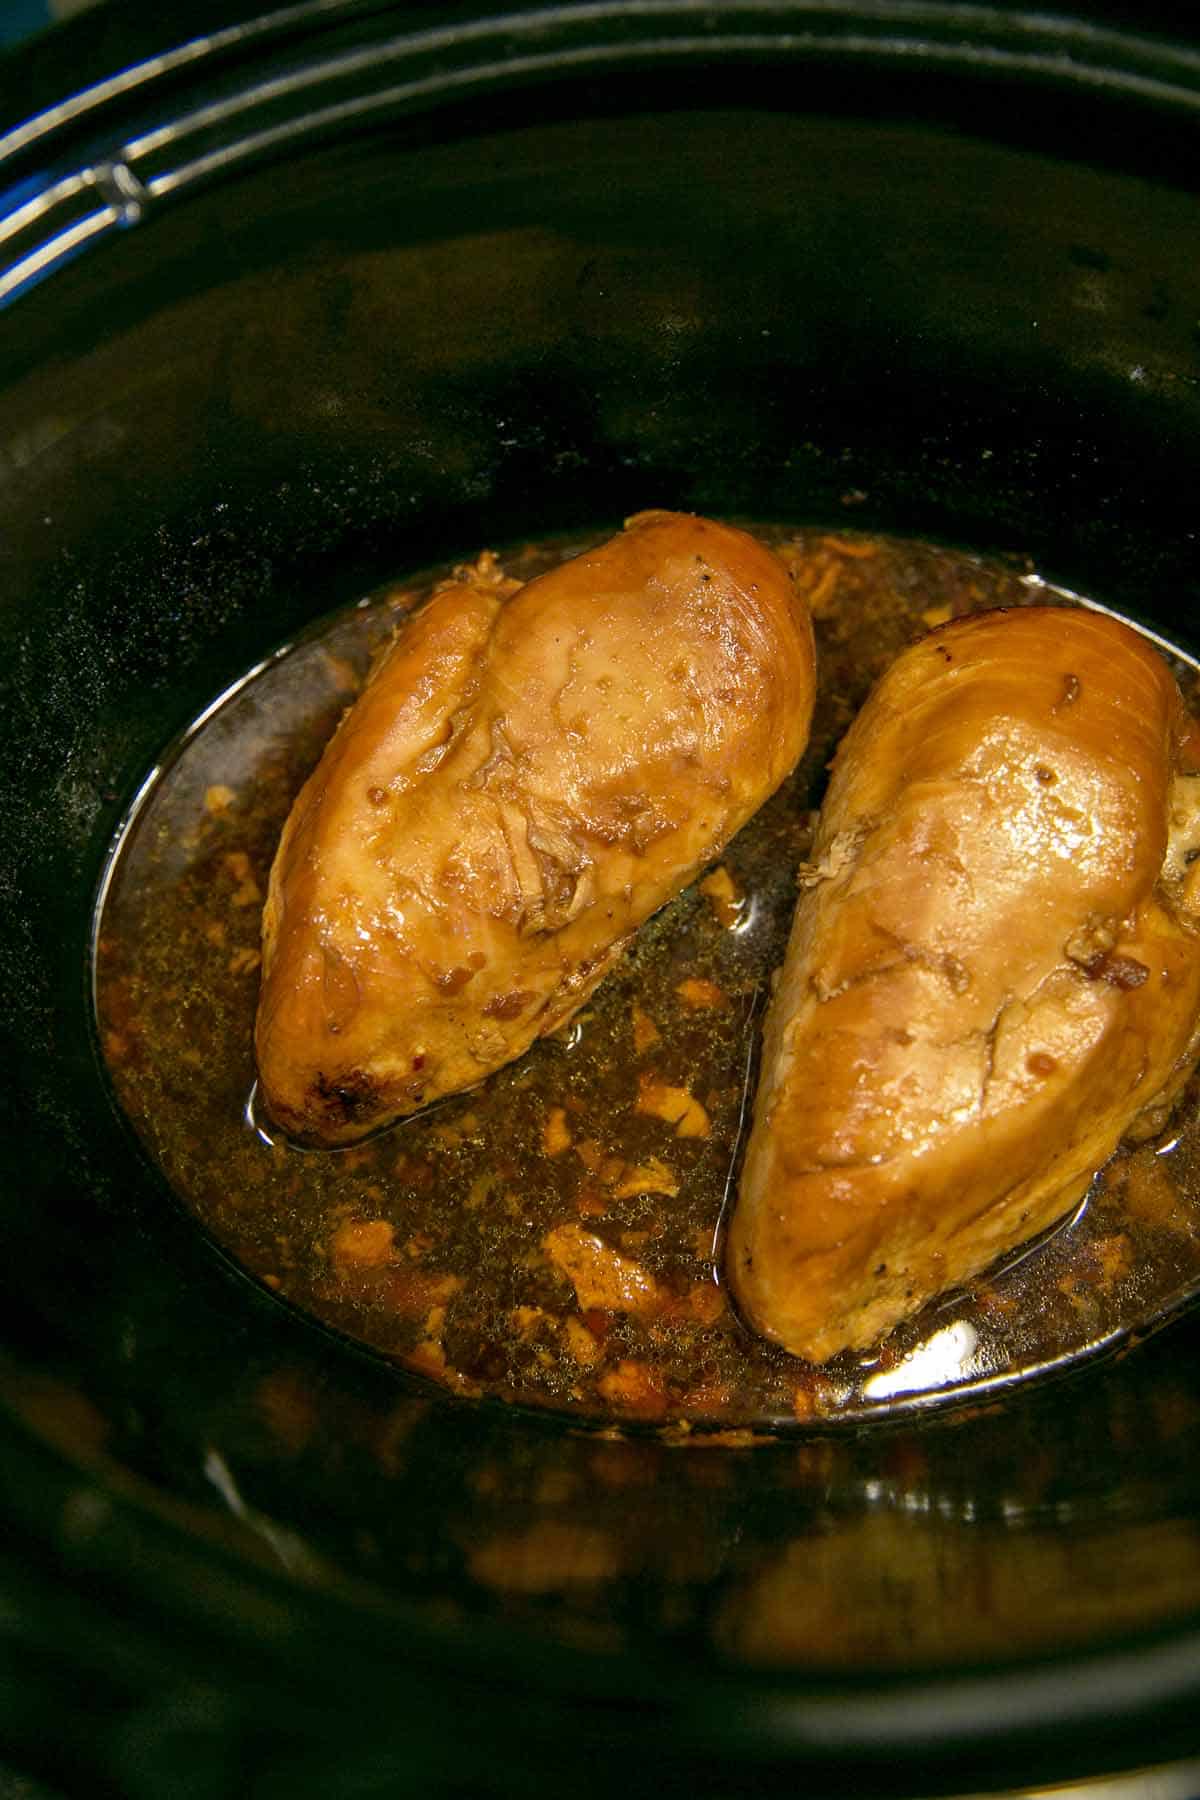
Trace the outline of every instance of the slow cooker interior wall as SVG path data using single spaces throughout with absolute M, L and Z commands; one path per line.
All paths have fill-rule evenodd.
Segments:
M 96 1405 L 106 1450 L 173 1497 L 213 1502 L 204 1457 L 220 1432 L 254 1462 L 244 1377 L 285 1359 L 314 1382 L 323 1441 L 338 1434 L 348 1391 L 372 1413 L 393 1386 L 232 1277 L 175 1212 L 110 1113 L 88 1037 L 85 940 L 103 848 L 137 781 L 175 730 L 243 668 L 319 613 L 430 559 L 559 527 L 593 527 L 649 503 L 920 532 L 1033 557 L 1046 572 L 1187 635 L 1196 597 L 1190 490 L 1200 432 L 1194 322 L 1200 315 L 1200 264 L 1193 204 L 1170 188 L 909 123 L 686 112 L 510 127 L 463 145 L 375 137 L 209 190 L 78 263 L 23 302 L 31 337 L 5 339 L 3 565 L 3 990 L 12 1001 L 3 1056 L 13 1077 L 3 1223 L 8 1349 Z M 1068 1431 L 1051 1400 L 1018 1401 L 1004 1418 L 808 1451 L 768 1479 L 738 1463 L 718 1502 L 693 1473 L 642 1463 L 624 1528 L 640 1545 L 615 1607 L 570 1585 L 494 1601 L 532 1627 L 613 1643 L 675 1635 L 737 1659 L 806 1662 L 812 1648 L 739 1620 L 736 1578 L 715 1606 L 710 1583 L 796 1536 L 798 1517 L 815 1526 L 832 1491 L 851 1513 L 871 1480 L 950 1497 L 960 1525 L 988 1482 L 999 1520 L 1004 1469 L 1051 1456 L 1042 1525 L 1064 1504 L 1101 1533 L 1095 1560 L 1033 1562 L 1049 1607 L 1030 1639 L 979 1645 L 980 1659 L 1154 1624 L 1200 1607 L 1186 1473 L 1195 1415 L 1165 1434 L 1146 1396 L 1177 1393 L 1154 1349 L 1079 1402 Z M 250 1475 L 259 1505 L 374 1581 L 445 1603 L 449 1495 L 463 1492 L 490 1458 L 521 1469 L 503 1505 L 530 1505 L 546 1458 L 580 1474 L 584 1452 L 537 1430 L 515 1454 L 510 1426 L 416 1403 L 411 1425 L 436 1476 L 314 1472 L 297 1482 L 266 1466 Z M 1085 1453 L 1098 1436 L 1138 1461 L 1142 1514 L 1181 1580 L 1145 1583 L 1125 1610 L 1072 1608 L 1071 1583 L 1100 1591 L 1112 1474 Z M 926 1655 L 965 1654 L 945 1622 L 956 1568 L 942 1546 L 917 1571 L 900 1610 L 937 1613 Z M 672 1560 L 653 1492 L 665 1479 L 690 1526 Z M 912 1650 L 879 1619 L 858 1652 L 883 1667 Z M 422 1554 L 400 1555 L 395 1514 Z M 355 1549 L 365 1508 L 378 1540 Z

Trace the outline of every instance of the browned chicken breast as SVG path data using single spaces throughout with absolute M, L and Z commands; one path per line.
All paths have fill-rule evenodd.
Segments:
M 746 533 L 701 518 L 655 511 L 634 517 L 620 536 L 519 588 L 481 570 L 438 593 L 406 623 L 295 803 L 275 859 L 264 916 L 263 981 L 255 1036 L 261 1089 L 270 1114 L 293 1136 L 327 1145 L 348 1142 L 439 1097 L 470 1087 L 571 1017 L 618 958 L 634 931 L 709 861 L 794 766 L 806 743 L 814 691 L 811 625 L 781 562 Z
M 880 682 L 840 748 L 765 1037 L 762 1079 L 728 1246 L 728 1275 L 746 1317 L 764 1335 L 813 1362 L 873 1342 L 937 1293 L 967 1278 L 1064 1215 L 1145 1109 L 1169 1102 L 1194 1060 L 1200 997 L 1200 899 L 1185 853 L 1200 842 L 1200 791 L 1181 698 L 1163 659 L 1127 626 L 1084 610 L 1041 608 L 979 615 L 942 627 L 902 655 Z

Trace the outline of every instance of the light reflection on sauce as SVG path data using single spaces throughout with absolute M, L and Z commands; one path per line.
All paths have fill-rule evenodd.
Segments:
M 937 1390 L 970 1377 L 975 1371 L 975 1355 L 979 1340 L 979 1333 L 969 1319 L 963 1318 L 938 1330 L 906 1355 L 897 1366 L 870 1374 L 862 1384 L 861 1393 L 868 1400 L 886 1400 L 902 1394 Z

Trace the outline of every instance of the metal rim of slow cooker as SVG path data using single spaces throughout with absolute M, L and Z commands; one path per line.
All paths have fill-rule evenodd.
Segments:
M 842 60 L 1054 84 L 1080 92 L 1136 100 L 1170 113 L 1193 115 L 1200 107 L 1200 53 L 1186 45 L 1060 15 L 950 0 L 722 0 L 716 7 L 699 0 L 581 0 L 578 4 L 440 11 L 436 23 L 414 25 L 411 12 L 364 0 L 302 0 L 301 4 L 251 18 L 145 57 L 12 125 L 0 138 L 0 214 L 0 304 L 12 301 L 104 237 L 140 222 L 149 210 L 248 165 L 328 136 L 512 86 L 585 77 L 644 65 L 687 67 L 722 59 Z M 270 76 L 245 75 L 246 58 L 271 57 Z M 215 97 L 189 102 L 188 89 L 215 87 Z M 387 29 L 389 12 L 400 13 L 400 29 Z

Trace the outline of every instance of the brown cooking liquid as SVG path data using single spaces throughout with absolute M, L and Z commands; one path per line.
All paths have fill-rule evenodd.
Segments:
M 645 926 L 623 961 L 570 1026 L 482 1084 L 349 1150 L 314 1152 L 288 1146 L 254 1113 L 252 1043 L 262 902 L 275 846 L 294 796 L 396 622 L 448 572 L 444 568 L 345 610 L 246 678 L 205 715 L 147 783 L 111 862 L 96 927 L 95 988 L 101 1044 L 119 1102 L 174 1190 L 208 1232 L 254 1276 L 328 1325 L 452 1390 L 606 1422 L 741 1432 L 867 1416 L 991 1390 L 1022 1374 L 1066 1365 L 1170 1314 L 1200 1281 L 1200 1133 L 1190 1092 L 1159 1141 L 1122 1150 L 1098 1177 L 1085 1208 L 1043 1242 L 900 1326 L 881 1347 L 813 1368 L 752 1336 L 735 1314 L 720 1275 L 720 1234 L 753 1085 L 755 1048 L 771 970 L 780 962 L 830 755 L 878 673 L 919 632 L 967 611 L 1055 598 L 1027 569 L 915 542 L 753 525 L 784 556 L 813 611 L 820 663 L 811 747 L 797 771 L 699 880 Z M 502 555 L 505 571 L 524 580 L 585 545 L 556 539 Z M 1190 696 L 1196 671 L 1180 661 L 1175 669 Z

